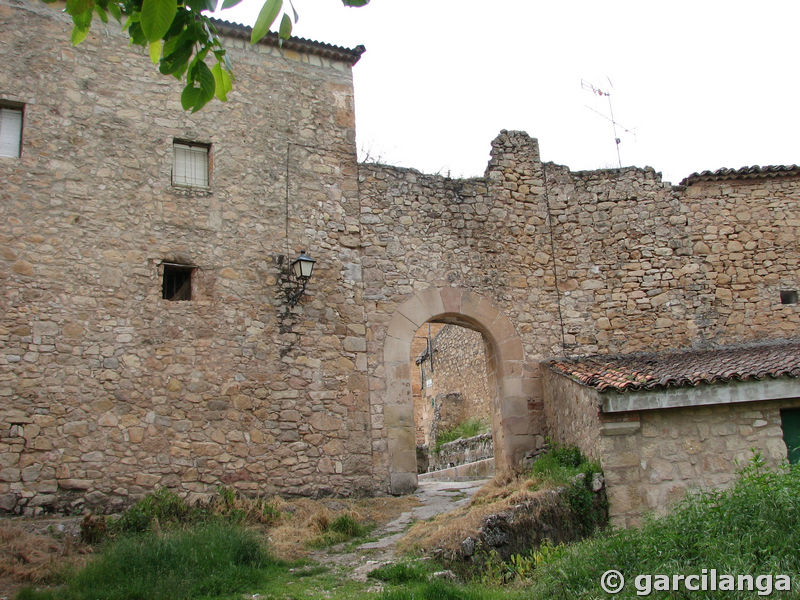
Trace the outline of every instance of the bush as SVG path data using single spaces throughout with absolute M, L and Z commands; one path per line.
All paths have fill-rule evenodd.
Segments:
M 138 533 L 148 531 L 154 519 L 158 520 L 160 526 L 190 522 L 197 519 L 198 515 L 181 497 L 166 488 L 162 488 L 146 496 L 127 509 L 120 518 L 112 523 L 112 528 L 115 532 L 128 533 Z

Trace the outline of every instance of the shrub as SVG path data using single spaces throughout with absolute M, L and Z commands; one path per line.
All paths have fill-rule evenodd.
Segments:
M 128 533 L 139 533 L 149 530 L 154 519 L 158 519 L 159 525 L 167 525 L 190 522 L 197 519 L 197 513 L 180 497 L 166 488 L 162 488 L 146 496 L 124 511 L 120 518 L 112 523 L 112 528 L 115 532 Z

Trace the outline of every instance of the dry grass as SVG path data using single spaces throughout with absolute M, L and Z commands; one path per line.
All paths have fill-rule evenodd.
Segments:
M 447 552 L 457 551 L 461 542 L 467 537 L 475 535 L 489 515 L 498 513 L 522 502 L 533 499 L 543 494 L 536 481 L 526 477 L 504 474 L 496 477 L 476 492 L 469 504 L 450 512 L 438 515 L 433 520 L 416 523 L 398 544 L 398 549 L 403 552 L 420 552 L 428 554 L 439 548 Z
M 64 535 L 57 537 L 43 533 L 32 532 L 29 527 L 24 527 L 13 522 L 0 520 L 0 595 L 10 594 L 18 585 L 51 581 L 56 577 L 58 571 L 71 564 L 78 564 L 84 560 L 89 548 L 77 542 L 72 535 Z
M 415 497 L 381 497 L 358 499 L 327 499 L 315 500 L 307 498 L 300 498 L 288 500 L 274 499 L 274 506 L 280 510 L 282 515 L 278 523 L 267 529 L 267 534 L 271 552 L 280 559 L 291 560 L 308 556 L 312 542 L 327 530 L 329 524 L 339 517 L 346 515 L 361 523 L 382 526 L 420 503 Z

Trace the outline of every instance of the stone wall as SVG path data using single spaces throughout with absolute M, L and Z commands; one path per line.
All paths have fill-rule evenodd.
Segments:
M 573 173 L 566 167 L 540 162 L 538 143 L 523 132 L 500 132 L 484 177 L 459 181 L 395 167 L 356 164 L 351 62 L 232 38 L 228 42 L 238 81 L 228 104 L 212 103 L 194 117 L 179 108 L 180 83 L 156 76 L 144 52 L 131 48 L 115 26 L 99 27 L 77 48 L 53 42 L 70 38 L 68 17 L 43 3 L 0 0 L 3 70 L 0 76 L 0 100 L 25 105 L 22 157 L 0 159 L 0 402 L 0 500 L 4 509 L 36 511 L 41 507 L 119 506 L 160 484 L 200 495 L 225 482 L 247 492 L 346 493 L 409 489 L 416 483 L 414 414 L 410 362 L 413 334 L 428 320 L 465 326 L 484 335 L 497 465 L 509 466 L 543 443 L 546 427 L 538 360 L 549 356 L 665 349 L 794 336 L 800 317 L 800 304 L 780 304 L 779 291 L 799 289 L 800 178 L 792 171 L 787 176 L 669 186 L 651 169 L 630 168 Z M 208 188 L 182 188 L 170 184 L 174 141 L 209 144 L 212 176 Z M 296 307 L 287 307 L 287 263 L 302 250 L 319 260 L 306 294 Z M 164 262 L 194 265 L 191 302 L 169 302 L 160 297 Z
M 786 460 L 787 452 L 781 425 L 780 408 L 800 406 L 800 400 L 779 401 L 645 411 L 629 415 L 626 421 L 607 429 L 602 436 L 600 446 L 601 460 L 606 479 L 612 523 L 622 526 L 636 525 L 643 514 L 652 511 L 662 513 L 690 489 L 728 486 L 735 478 L 737 471 L 746 465 L 755 451 L 760 452 L 768 465 L 773 467 Z
M 0 99 L 25 103 L 22 158 L 0 158 L 0 454 L 0 507 L 27 513 L 50 507 L 77 510 L 84 505 L 116 508 L 156 486 L 169 486 L 183 493 L 204 494 L 222 482 L 246 492 L 325 493 L 347 494 L 374 490 L 369 424 L 351 64 L 237 39 L 226 40 L 238 80 L 227 104 L 212 102 L 195 116 L 179 108 L 180 83 L 157 75 L 145 53 L 130 46 L 116 26 L 97 24 L 81 46 L 69 47 L 69 17 L 42 2 L 0 1 L 0 33 L 4 66 L 0 79 Z M 210 144 L 211 171 L 209 188 L 180 188 L 170 184 L 175 139 Z M 319 261 L 304 298 L 291 311 L 286 304 L 287 263 L 303 249 Z M 161 299 L 162 261 L 194 264 L 192 301 L 172 302 Z
M 493 443 L 491 434 L 486 433 L 468 438 L 461 438 L 441 445 L 438 452 L 432 453 L 428 456 L 427 471 L 434 471 L 448 468 L 488 459 L 493 457 Z
M 482 334 L 476 331 L 452 325 L 446 325 L 432 338 L 431 345 L 433 352 L 433 369 L 429 358 L 418 365 L 423 379 L 430 379 L 431 386 L 422 385 L 419 400 L 419 406 L 415 403 L 415 422 L 418 432 L 422 430 L 423 437 L 421 444 L 435 444 L 437 433 L 455 427 L 466 419 L 475 418 L 491 424 L 491 400 L 494 396 L 487 388 L 487 361 Z M 455 401 L 449 401 L 456 395 Z
M 687 235 L 695 261 L 686 268 L 696 269 L 695 278 L 704 282 L 704 286 L 695 296 L 695 327 L 706 343 L 738 343 L 744 340 L 796 337 L 800 323 L 800 304 L 781 304 L 780 291 L 800 289 L 800 257 L 797 242 L 800 237 L 800 178 L 795 176 L 727 181 L 698 181 L 682 191 L 681 202 L 689 218 Z
M 426 366 L 430 364 L 429 358 L 424 364 L 418 364 L 417 360 L 426 352 L 429 344 L 429 339 L 433 339 L 445 325 L 440 323 L 426 323 L 420 327 L 412 341 L 411 348 L 409 368 L 411 376 L 411 388 L 414 405 L 414 420 L 416 431 L 416 446 L 427 444 L 426 438 L 430 431 L 429 424 L 432 418 L 433 410 L 432 403 L 428 400 L 423 402 L 422 393 L 428 379 L 426 374 L 430 369 Z
M 558 444 L 578 447 L 585 456 L 597 460 L 601 459 L 600 437 L 602 416 L 597 398 L 597 393 L 555 372 L 551 368 L 543 367 L 542 374 L 544 409 L 547 426 L 546 431 L 549 438 Z
M 599 410 L 603 395 L 547 368 L 543 368 L 548 435 L 559 444 L 576 446 L 593 459 L 600 461 L 605 475 L 612 523 L 621 526 L 637 525 L 644 514 L 651 512 L 662 513 L 692 489 L 726 486 L 733 481 L 738 470 L 747 464 L 755 451 L 760 452 L 770 467 L 786 461 L 787 453 L 781 422 L 780 409 L 800 406 L 800 400 L 780 400 L 636 411 L 606 415 Z

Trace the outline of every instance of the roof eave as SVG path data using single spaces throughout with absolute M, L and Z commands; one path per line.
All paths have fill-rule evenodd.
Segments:
M 320 56 L 332 60 L 342 61 L 354 66 L 359 60 L 366 49 L 363 45 L 359 45 L 354 48 L 347 48 L 294 36 L 282 41 L 276 32 L 269 32 L 257 43 Z M 243 25 L 213 18 L 211 20 L 219 33 L 227 37 L 250 40 L 252 28 Z

